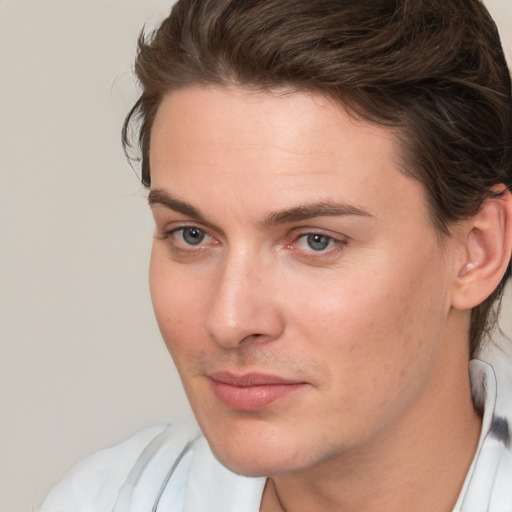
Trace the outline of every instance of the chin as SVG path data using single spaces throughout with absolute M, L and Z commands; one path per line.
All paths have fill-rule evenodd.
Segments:
M 298 471 L 315 465 L 329 454 L 329 444 L 323 441 L 326 437 L 321 431 L 317 435 L 308 428 L 299 428 L 300 422 L 295 415 L 271 414 L 265 411 L 258 413 L 243 413 L 219 410 L 213 407 L 195 407 L 196 418 L 214 456 L 224 467 L 237 474 L 250 477 L 265 477 Z M 322 438 L 322 442 L 313 440 Z
M 213 452 L 218 461 L 225 467 L 236 474 L 247 477 L 267 477 L 283 473 L 287 473 L 293 470 L 281 461 L 277 461 L 265 459 L 261 460 L 261 459 L 256 460 L 251 457 L 236 455 L 238 456 L 226 456 L 222 453 L 218 453 L 212 449 Z
M 252 437 L 247 437 L 246 442 L 220 443 L 207 438 L 210 448 L 217 459 L 224 467 L 237 474 L 249 477 L 267 477 L 292 472 L 309 467 L 313 461 L 308 461 L 304 448 L 297 449 L 288 443 L 279 443 L 276 438 L 270 442 L 265 442 L 264 438 L 256 440 Z

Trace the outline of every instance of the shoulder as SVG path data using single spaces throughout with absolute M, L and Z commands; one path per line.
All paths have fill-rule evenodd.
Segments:
M 492 512 L 511 512 L 512 490 L 510 483 L 512 479 L 512 365 L 505 353 L 497 352 L 489 362 L 474 360 L 470 362 L 470 372 L 473 398 L 476 410 L 482 414 L 482 428 L 478 446 L 456 506 L 453 512 L 467 512 L 474 510 L 488 510 Z
M 159 425 L 145 428 L 126 440 L 112 447 L 97 452 L 87 457 L 72 469 L 57 486 L 52 489 L 41 507 L 39 512 L 92 512 L 112 511 L 116 505 L 121 489 L 139 476 L 142 468 L 146 469 L 150 459 L 158 459 L 159 452 L 164 452 L 164 457 L 178 458 L 188 444 L 198 436 L 198 428 L 192 424 L 179 424 L 177 425 Z M 151 469 L 157 472 L 157 465 Z

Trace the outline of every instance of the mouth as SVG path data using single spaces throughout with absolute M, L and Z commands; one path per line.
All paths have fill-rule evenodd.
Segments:
M 228 408 L 241 411 L 259 411 L 288 396 L 305 387 L 307 382 L 286 379 L 278 376 L 255 373 L 251 373 L 243 375 L 236 375 L 229 372 L 214 372 L 208 375 L 213 392 L 219 401 Z

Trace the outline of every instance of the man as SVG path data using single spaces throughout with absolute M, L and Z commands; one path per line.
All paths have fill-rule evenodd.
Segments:
M 157 319 L 201 429 L 162 426 L 146 429 L 124 443 L 89 458 L 52 492 L 42 510 L 307 512 L 326 511 L 504 512 L 512 510 L 511 377 L 476 359 L 493 322 L 510 268 L 512 244 L 512 105 L 509 74 L 493 22 L 479 0 L 286 1 L 278 0 L 180 0 L 155 34 L 140 40 L 136 69 L 143 93 L 127 118 L 123 139 L 128 143 L 130 122 L 140 116 L 139 140 L 142 157 L 142 182 L 147 186 L 156 226 L 149 281 Z

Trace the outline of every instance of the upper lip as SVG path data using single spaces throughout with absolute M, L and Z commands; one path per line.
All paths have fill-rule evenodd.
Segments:
M 234 386 L 244 387 L 268 385 L 288 385 L 305 383 L 304 381 L 284 378 L 279 376 L 260 373 L 247 373 L 242 375 L 238 375 L 227 371 L 216 371 L 208 374 L 208 377 L 214 381 Z

